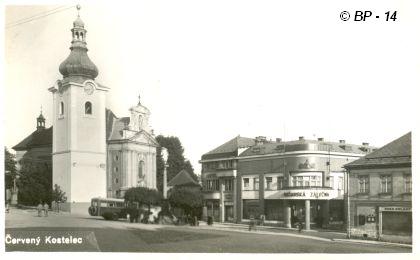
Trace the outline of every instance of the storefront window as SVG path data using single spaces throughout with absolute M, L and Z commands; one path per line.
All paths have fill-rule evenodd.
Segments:
M 257 200 L 243 200 L 243 218 L 246 219 L 250 219 L 251 217 L 256 218 L 260 217 L 259 216 L 259 201 Z
M 279 221 L 283 220 L 283 213 L 284 211 L 282 205 L 282 200 L 265 200 L 264 205 L 265 208 L 264 213 L 266 217 L 266 220 L 272 220 Z

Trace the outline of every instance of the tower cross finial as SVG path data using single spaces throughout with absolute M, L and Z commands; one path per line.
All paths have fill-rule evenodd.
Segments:
M 138 100 L 138 105 L 141 105 L 141 101 L 140 103 L 141 99 L 141 95 L 139 93 Z
M 40 113 L 42 116 L 42 104 L 40 107 Z
M 77 5 L 76 6 L 78 13 L 78 17 L 80 17 L 80 12 L 81 6 L 79 4 Z

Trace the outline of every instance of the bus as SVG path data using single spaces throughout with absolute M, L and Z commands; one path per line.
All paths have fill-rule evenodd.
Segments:
M 127 214 L 126 207 L 124 199 L 108 198 L 104 198 L 98 197 L 96 198 L 92 198 L 91 201 L 91 205 L 88 209 L 89 214 L 92 216 L 102 216 L 106 213 L 108 212 L 112 213 L 112 218 L 113 220 L 117 220 L 120 218 L 126 218 Z

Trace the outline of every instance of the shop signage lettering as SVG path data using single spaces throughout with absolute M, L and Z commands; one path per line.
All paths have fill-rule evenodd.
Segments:
M 329 197 L 329 193 L 327 192 L 311 192 L 311 196 L 310 197 L 316 198 L 325 197 Z
M 379 207 L 379 211 L 403 211 L 407 212 L 407 211 L 411 212 L 412 211 L 411 207 Z
M 306 197 L 306 196 L 305 192 L 285 192 L 284 195 L 284 197 Z
M 282 193 L 280 198 L 283 197 L 283 198 L 298 199 L 329 199 L 333 197 L 334 196 L 331 192 L 327 191 L 304 191 L 298 190 L 300 191 L 286 191 L 283 193 Z

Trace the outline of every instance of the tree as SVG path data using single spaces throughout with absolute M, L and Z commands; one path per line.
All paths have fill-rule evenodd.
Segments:
M 17 183 L 19 189 L 18 194 L 18 203 L 25 205 L 36 205 L 41 202 L 45 202 L 49 203 L 51 201 L 52 187 L 52 169 L 50 165 L 46 162 L 35 160 L 28 156 L 21 159 L 20 162 L 21 165 L 20 176 Z
M 148 209 L 150 213 L 151 206 L 154 205 L 160 205 L 162 198 L 162 196 L 157 190 L 144 187 L 134 187 L 127 190 L 124 195 L 124 201 L 132 203 L 136 202 L 140 204 L 138 205 L 145 205 L 149 208 Z
M 54 184 L 54 188 L 52 192 L 51 201 L 60 202 L 66 202 L 67 198 L 65 195 L 66 193 L 63 191 L 62 191 L 60 186 L 56 184 Z
M 168 200 L 171 206 L 182 209 L 187 215 L 194 216 L 198 216 L 201 214 L 201 210 L 203 205 L 203 198 L 200 189 L 193 187 L 176 187 L 171 189 Z
M 5 187 L 6 189 L 10 189 L 13 188 L 14 184 L 14 180 L 16 177 L 17 173 L 15 155 L 9 152 L 7 148 L 6 147 L 4 148 L 5 154 L 4 152 L 5 158 Z
M 164 163 L 161 152 L 161 147 L 164 147 L 168 150 L 168 156 L 167 181 L 169 181 L 177 174 L 184 169 L 189 173 L 194 180 L 198 181 L 197 175 L 195 175 L 194 170 L 189 160 L 184 157 L 184 149 L 178 137 L 170 136 L 167 137 L 160 135 L 156 137 L 157 142 L 161 145 L 157 149 L 157 184 L 158 190 L 163 191 L 163 177 Z

